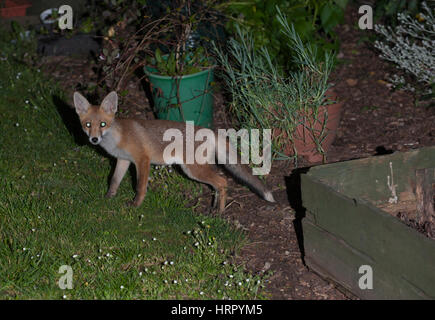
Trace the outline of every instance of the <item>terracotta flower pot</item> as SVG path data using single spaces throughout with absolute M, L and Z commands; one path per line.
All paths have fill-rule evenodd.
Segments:
M 5 0 L 4 3 L 4 7 L 0 9 L 2 17 L 7 18 L 19 16 L 25 16 L 26 14 L 26 9 L 31 6 L 31 3 L 25 0 Z
M 309 162 L 314 163 L 321 162 L 323 159 L 323 155 L 318 152 L 316 144 L 313 138 L 313 133 L 306 127 L 311 128 L 310 123 L 313 123 L 314 134 L 317 135 L 321 133 L 326 111 L 327 113 L 326 132 L 326 136 L 321 143 L 321 145 L 325 153 L 326 153 L 335 138 L 337 129 L 340 121 L 341 110 L 344 102 L 340 102 L 319 107 L 318 119 L 314 120 L 312 115 L 307 115 L 307 120 L 302 124 L 298 125 L 295 131 L 293 142 L 289 140 L 289 143 L 284 146 L 283 153 L 288 156 L 293 156 L 294 154 L 293 150 L 296 148 L 298 156 L 300 155 L 305 157 Z M 337 101 L 337 96 L 333 90 L 329 89 L 326 93 L 326 97 L 331 100 Z M 276 129 L 272 133 L 275 137 L 280 134 L 282 130 Z

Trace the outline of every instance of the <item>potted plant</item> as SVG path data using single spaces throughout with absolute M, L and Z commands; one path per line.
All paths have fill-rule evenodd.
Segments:
M 277 18 L 294 54 L 293 69 L 286 75 L 282 68 L 275 65 L 266 47 L 256 48 L 251 36 L 237 27 L 237 39 L 231 39 L 226 50 L 215 47 L 218 61 L 223 65 L 223 77 L 232 98 L 231 110 L 236 116 L 241 127 L 249 129 L 272 129 L 272 149 L 274 158 L 282 159 L 292 157 L 296 160 L 298 155 L 306 155 L 311 162 L 322 160 L 328 147 L 331 143 L 335 129 L 338 125 L 341 104 L 335 104 L 336 98 L 329 89 L 328 78 L 333 62 L 333 57 L 329 52 L 325 53 L 323 60 L 317 58 L 316 47 L 303 43 L 293 26 L 289 26 L 285 17 L 277 7 L 278 13 Z M 333 117 L 335 121 L 328 121 Z
M 290 156 L 297 154 L 305 157 L 308 162 L 313 163 L 321 162 L 325 156 L 325 152 L 328 150 L 335 138 L 337 129 L 340 121 L 343 102 L 338 100 L 337 96 L 333 89 L 329 88 L 325 94 L 325 104 L 321 105 L 316 111 L 305 114 L 303 118 L 303 123 L 298 124 L 289 143 L 284 144 L 282 151 L 284 155 Z M 281 132 L 278 128 L 275 135 L 279 135 Z M 283 137 L 288 138 L 284 132 Z
M 213 100 L 212 89 L 214 64 L 207 51 L 206 44 L 201 42 L 198 30 L 205 22 L 209 22 L 213 14 L 207 5 L 195 3 L 191 1 L 182 1 L 181 5 L 173 9 L 167 18 L 170 28 L 164 41 L 160 41 L 154 51 L 153 58 L 149 60 L 144 69 L 149 81 L 155 110 L 158 118 L 179 121 L 194 121 L 195 125 L 212 128 L 213 112 Z
M 213 97 L 212 92 L 214 61 L 208 57 L 210 39 L 219 37 L 219 14 L 215 9 L 217 0 L 204 2 L 187 0 L 157 2 L 151 6 L 145 6 L 140 2 L 121 1 L 116 4 L 108 2 L 102 14 L 107 16 L 102 31 L 103 36 L 102 48 L 98 61 L 100 80 L 89 87 L 89 90 L 103 91 L 112 90 L 119 92 L 121 98 L 127 96 L 129 89 L 129 82 L 145 79 L 144 88 L 150 100 L 154 102 L 156 117 L 180 121 L 192 120 L 199 126 L 212 127 Z M 102 9 L 98 5 L 97 17 Z
M 191 51 L 185 51 L 178 56 L 173 52 L 167 55 L 162 55 L 160 50 L 157 49 L 151 63 L 144 68 L 147 75 L 151 86 L 154 105 L 158 118 L 176 121 L 193 121 L 196 125 L 204 127 L 211 128 L 213 119 L 213 97 L 212 93 L 213 71 L 214 66 L 212 61 L 205 53 L 204 47 L 199 47 Z

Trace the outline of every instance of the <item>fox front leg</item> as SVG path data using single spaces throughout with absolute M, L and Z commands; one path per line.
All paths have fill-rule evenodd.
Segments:
M 142 203 L 145 197 L 147 190 L 148 179 L 150 171 L 150 166 L 151 164 L 149 159 L 147 157 L 136 162 L 137 180 L 136 195 L 133 201 L 127 203 L 128 205 L 136 207 L 139 207 Z
M 111 198 L 115 196 L 117 192 L 118 188 L 130 165 L 130 161 L 122 159 L 117 159 L 116 167 L 112 177 L 111 180 L 109 189 L 107 193 L 106 194 L 106 198 Z

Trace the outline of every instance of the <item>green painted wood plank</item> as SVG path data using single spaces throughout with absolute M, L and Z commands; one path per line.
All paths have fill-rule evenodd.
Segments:
M 352 247 L 344 241 L 325 231 L 305 219 L 303 221 L 304 238 L 309 239 L 305 244 L 305 261 L 310 268 L 324 277 L 333 280 L 357 296 L 363 299 L 428 299 L 435 298 L 426 295 L 420 290 L 399 276 L 391 273 L 377 264 L 369 257 L 357 249 Z M 363 275 L 358 272 L 361 265 L 369 265 L 373 271 L 373 289 L 361 289 L 359 286 L 359 280 Z
M 397 186 L 398 195 L 403 192 L 412 191 L 412 186 L 415 181 L 415 170 L 424 168 L 433 167 L 435 164 L 435 147 L 430 147 L 408 152 L 397 152 L 390 155 L 380 156 L 323 165 L 311 168 L 307 175 L 313 176 L 340 192 L 350 197 L 357 197 L 361 199 L 366 199 L 374 202 L 379 201 L 386 201 L 391 196 L 391 192 L 388 187 L 388 176 L 391 176 L 390 161 L 392 165 L 394 182 Z

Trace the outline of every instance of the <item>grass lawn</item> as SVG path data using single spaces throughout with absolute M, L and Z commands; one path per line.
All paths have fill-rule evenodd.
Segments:
M 183 191 L 191 190 L 194 195 L 199 193 L 202 186 L 185 178 L 170 168 L 153 169 L 150 189 L 141 208 L 129 208 L 124 204 L 135 196 L 129 173 L 122 183 L 117 196 L 109 201 L 104 198 L 113 164 L 107 156 L 87 144 L 79 145 L 66 126 L 79 119 L 65 116 L 65 105 L 73 98 L 64 96 L 59 87 L 25 62 L 34 56 L 35 45 L 33 41 L 14 40 L 14 36 L 1 31 L 0 36 L 0 279 L 0 299 L 251 299 L 266 298 L 261 279 L 230 263 L 230 254 L 237 251 L 245 241 L 242 233 L 232 228 L 222 219 L 195 214 L 192 209 L 187 209 Z M 71 267 L 73 289 L 59 288 L 59 282 L 65 274 L 60 268 L 65 265 Z

